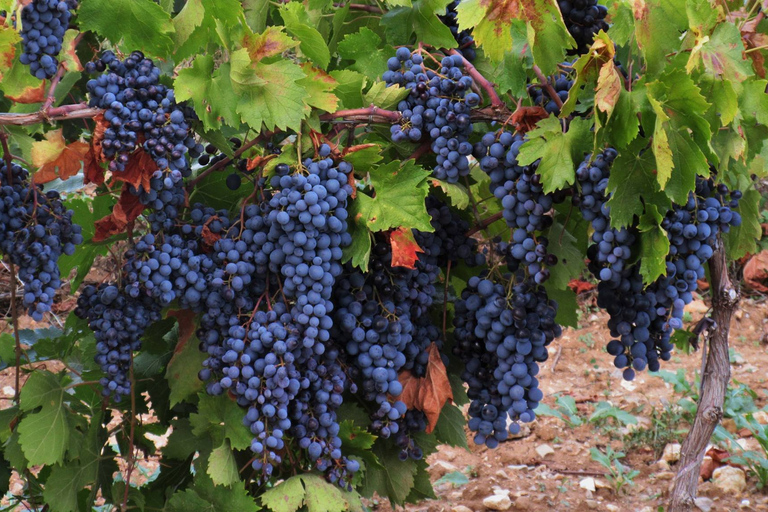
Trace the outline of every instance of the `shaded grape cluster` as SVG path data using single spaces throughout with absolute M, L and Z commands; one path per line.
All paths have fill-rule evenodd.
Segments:
M 598 0 L 558 0 L 558 5 L 561 12 L 567 29 L 576 42 L 577 48 L 573 50 L 573 53 L 580 54 L 586 53 L 589 49 L 594 41 L 594 37 L 600 30 L 607 31 L 609 26 L 605 19 L 607 12 L 607 7 L 598 3 Z
M 476 56 L 476 51 L 471 29 L 459 30 L 457 15 L 457 8 L 461 0 L 454 0 L 446 6 L 446 11 L 444 15 L 439 16 L 440 20 L 449 28 L 457 43 L 458 49 L 467 60 L 471 62 L 475 60 Z
M 536 407 L 544 395 L 538 386 L 538 364 L 548 358 L 547 345 L 563 331 L 555 321 L 558 304 L 548 299 L 546 292 L 528 278 L 519 275 L 508 279 L 517 279 L 509 294 L 505 282 L 485 277 L 472 277 L 455 307 L 455 331 L 454 354 L 466 362 L 462 378 L 468 385 L 468 395 L 470 400 L 468 428 L 475 433 L 474 442 L 494 448 L 510 434 L 518 434 L 521 423 L 533 421 Z
M 42 186 L 31 183 L 29 171 L 12 162 L 10 170 L 3 161 L 0 165 L 0 252 L 8 258 L 10 262 L 18 267 L 18 276 L 24 286 L 23 304 L 29 314 L 37 321 L 42 320 L 44 314 L 50 311 L 56 292 L 62 286 L 58 261 L 62 255 L 73 255 L 76 245 L 83 242 L 81 227 L 72 222 L 73 211 L 67 209 L 56 191 L 44 192 Z
M 612 338 L 606 349 L 614 358 L 615 367 L 623 369 L 624 379 L 633 380 L 636 371 L 647 369 L 657 371 L 662 360 L 670 360 L 673 344 L 670 339 L 674 330 L 683 328 L 684 307 L 694 299 L 692 294 L 698 287 L 697 281 L 705 277 L 705 266 L 719 243 L 718 234 L 729 230 L 730 226 L 740 224 L 740 214 L 734 211 L 741 196 L 741 191 L 730 192 L 724 184 L 715 185 L 713 180 L 697 177 L 696 187 L 684 205 L 673 205 L 662 220 L 662 228 L 666 230 L 670 243 L 669 253 L 666 257 L 666 274 L 646 287 L 640 274 L 638 263 L 633 262 L 634 251 L 639 237 L 635 227 L 615 228 L 610 225 L 610 195 L 607 191 L 610 170 L 617 153 L 610 147 L 594 158 L 588 156 L 575 172 L 581 191 L 574 199 L 586 220 L 590 221 L 594 230 L 588 250 L 589 269 L 600 281 L 598 285 L 598 304 L 610 314 L 608 325 Z
M 21 36 L 23 44 L 23 52 L 19 57 L 21 63 L 29 66 L 29 70 L 32 75 L 39 79 L 51 78 L 56 74 L 58 66 L 58 56 L 62 48 L 62 44 L 65 33 L 68 28 L 72 15 L 70 11 L 76 9 L 78 4 L 78 0 L 34 0 L 21 9 Z
M 136 51 L 121 62 L 112 51 L 105 51 L 99 60 L 86 64 L 86 72 L 91 74 L 99 72 L 99 76 L 88 81 L 86 86 L 90 96 L 89 106 L 105 109 L 104 120 L 108 123 L 101 145 L 103 155 L 110 160 L 108 169 L 114 173 L 124 172 L 132 154 L 139 145 L 151 156 L 157 168 L 151 176 L 149 189 L 140 188 L 132 190 L 143 203 L 152 209 L 149 219 L 153 231 L 168 230 L 173 227 L 186 200 L 183 181 L 191 172 L 186 156 L 200 157 L 205 149 L 193 139 L 187 119 L 187 110 L 176 104 L 173 90 L 160 83 L 160 69 L 140 52 Z
M 401 121 L 391 126 L 392 141 L 397 142 L 431 140 L 431 150 L 436 154 L 437 164 L 432 170 L 436 178 L 453 183 L 470 172 L 468 156 L 473 152 L 469 138 L 473 130 L 469 111 L 480 104 L 480 96 L 471 91 L 472 78 L 464 74 L 462 57 L 456 56 L 447 56 L 443 58 L 438 69 L 434 70 L 427 67 L 420 53 L 413 53 L 404 47 L 398 49 L 395 56 L 388 59 L 388 69 L 382 76 L 388 86 L 398 85 L 409 90 L 408 96 L 398 104 L 398 110 L 401 114 Z
M 478 159 L 481 169 L 487 173 L 491 179 L 490 190 L 495 197 L 500 200 L 503 208 L 503 217 L 512 231 L 512 241 L 499 247 L 505 252 L 510 268 L 514 271 L 522 265 L 532 277 L 536 283 L 541 284 L 549 278 L 550 272 L 547 267 L 557 263 L 557 257 L 547 252 L 548 239 L 540 234 L 552 224 L 552 218 L 549 214 L 553 205 L 560 197 L 544 193 L 540 175 L 536 173 L 538 161 L 528 165 L 519 165 L 518 160 L 520 150 L 526 139 L 521 135 L 505 131 L 486 133 L 474 147 L 474 156 Z

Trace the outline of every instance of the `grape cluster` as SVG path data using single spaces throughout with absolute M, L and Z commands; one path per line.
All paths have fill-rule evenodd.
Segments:
M 576 42 L 578 47 L 573 51 L 578 54 L 583 54 L 587 52 L 591 46 L 595 35 L 601 30 L 607 31 L 609 26 L 605 20 L 607 13 L 607 7 L 597 3 L 597 0 L 558 0 L 558 5 L 563 17 L 567 29 Z
M 561 102 L 565 103 L 568 98 L 569 92 L 574 83 L 574 78 L 572 75 L 572 63 L 565 62 L 559 65 L 558 74 L 549 77 L 550 84 L 558 96 Z M 559 116 L 560 112 L 560 108 L 557 104 L 542 87 L 530 87 L 530 95 L 534 105 L 543 107 L 547 113 Z
M 115 285 L 106 283 L 98 286 L 87 285 L 78 298 L 75 314 L 79 317 L 86 320 L 96 339 L 96 352 L 95 361 L 99 364 L 105 376 L 100 379 L 103 396 L 112 396 L 116 403 L 131 392 L 130 369 L 134 352 L 140 348 L 142 335 L 149 325 L 160 319 L 159 306 L 148 297 L 135 299 L 126 295 Z
M 458 49 L 468 61 L 473 62 L 476 57 L 476 51 L 471 29 L 459 30 L 457 15 L 457 8 L 461 0 L 454 0 L 446 6 L 446 11 L 444 15 L 439 16 L 439 19 L 449 28 L 457 43 Z
M 471 278 L 460 300 L 456 302 L 454 354 L 466 362 L 462 378 L 468 385 L 468 395 L 472 401 L 469 408 L 469 429 L 475 433 L 474 442 L 494 448 L 510 434 L 519 433 L 520 422 L 531 422 L 535 417 L 534 410 L 543 396 L 536 378 L 539 370 L 538 363 L 546 360 L 548 356 L 546 346 L 563 332 L 555 320 L 558 305 L 547 298 L 546 292 L 528 278 L 516 277 L 517 283 L 508 297 L 506 285 L 492 279 L 475 276 Z M 507 427 L 507 418 L 513 422 Z
M 485 256 L 477 251 L 477 240 L 465 235 L 472 228 L 467 221 L 457 215 L 445 204 L 433 196 L 426 196 L 426 208 L 431 218 L 432 232 L 424 232 L 414 229 L 414 236 L 419 246 L 423 251 L 418 258 L 422 263 L 430 259 L 432 264 L 438 267 L 444 267 L 450 262 L 455 264 L 463 260 L 469 267 L 485 265 Z
M 37 321 L 42 320 L 43 315 L 50 310 L 56 291 L 62 286 L 58 261 L 61 255 L 73 255 L 75 246 L 83 242 L 80 226 L 72 222 L 73 210 L 67 210 L 56 191 L 43 192 L 42 187 L 31 183 L 28 171 L 12 162 L 10 171 L 4 161 L 0 165 L 0 251 L 14 264 L 18 266 L 18 276 L 24 286 L 23 303 L 29 314 Z
M 23 52 L 19 57 L 21 63 L 29 66 L 29 70 L 32 75 L 39 79 L 51 78 L 57 73 L 58 61 L 57 57 L 61 50 L 64 35 L 69 26 L 71 15 L 70 10 L 77 9 L 78 0 L 34 0 L 21 9 L 21 36 L 23 44 Z
M 511 242 L 500 247 L 506 254 L 510 268 L 514 271 L 521 265 L 525 266 L 528 272 L 539 285 L 547 280 L 550 274 L 546 267 L 556 264 L 557 257 L 547 252 L 548 240 L 540 234 L 552 224 L 552 217 L 548 215 L 557 197 L 544 193 L 540 175 L 536 173 L 538 162 L 524 166 L 518 164 L 519 151 L 525 140 L 522 135 L 504 131 L 486 133 L 474 148 L 474 156 L 478 159 L 481 169 L 487 173 L 491 179 L 490 188 L 492 194 L 502 202 L 503 216 L 508 226 L 513 229 Z
M 115 173 L 124 172 L 131 155 L 143 138 L 143 149 L 152 157 L 158 169 L 152 174 L 148 191 L 141 188 L 133 191 L 141 201 L 152 209 L 149 219 L 153 231 L 168 230 L 174 225 L 186 198 L 182 180 L 190 175 L 190 168 L 185 155 L 189 152 L 191 157 L 199 157 L 203 152 L 203 145 L 196 143 L 191 135 L 185 110 L 176 104 L 174 91 L 159 82 L 160 69 L 140 52 L 134 52 L 122 62 L 110 51 L 105 51 L 99 60 L 86 64 L 86 71 L 91 74 L 98 72 L 103 74 L 87 82 L 87 89 L 91 96 L 89 105 L 105 109 L 104 118 L 109 124 L 104 133 L 101 153 L 110 160 L 109 170 Z
M 741 195 L 740 191 L 729 192 L 725 184 L 715 186 L 712 179 L 697 178 L 696 189 L 690 195 L 685 205 L 674 205 L 661 222 L 670 242 L 670 249 L 666 259 L 666 274 L 645 287 L 637 264 L 631 264 L 632 250 L 638 238 L 635 228 L 614 228 L 610 226 L 610 209 L 606 204 L 610 196 L 606 191 L 611 167 L 616 155 L 616 150 L 607 149 L 592 160 L 590 155 L 577 169 L 576 176 L 580 186 L 580 194 L 574 198 L 585 219 L 591 222 L 594 231 L 588 253 L 590 271 L 600 280 L 598 287 L 598 304 L 610 314 L 608 325 L 613 338 L 607 346 L 608 352 L 615 357 L 614 364 L 622 370 L 625 379 L 632 380 L 636 372 L 647 368 L 656 372 L 660 367 L 660 360 L 669 360 L 673 346 L 670 340 L 673 330 L 683 328 L 682 319 L 685 305 L 691 302 L 697 283 L 705 274 L 704 266 L 717 246 L 719 232 L 728 232 L 729 226 L 740 224 L 740 215 L 731 208 L 736 208 Z
M 469 140 L 472 129 L 469 111 L 480 103 L 480 96 L 471 91 L 472 78 L 463 73 L 463 59 L 458 56 L 445 56 L 438 71 L 427 68 L 420 53 L 411 54 L 405 47 L 398 49 L 395 56 L 388 59 L 388 69 L 382 76 L 387 85 L 399 85 L 409 90 L 408 96 L 398 104 L 398 110 L 401 114 L 401 121 L 391 126 L 392 141 L 397 142 L 411 141 L 417 142 L 428 136 L 431 141 L 431 149 L 437 156 L 437 164 L 433 171 L 436 178 L 453 183 L 469 173 L 469 162 L 467 158 L 473 150 Z

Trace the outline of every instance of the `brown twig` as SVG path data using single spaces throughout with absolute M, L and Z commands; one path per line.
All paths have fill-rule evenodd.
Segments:
M 265 132 L 260 135 L 241 145 L 234 153 L 232 158 L 227 157 L 215 163 L 203 171 L 188 183 L 187 190 L 193 189 L 195 185 L 211 173 L 224 168 L 229 165 L 232 161 L 260 142 L 273 136 L 273 132 Z
M 557 93 L 549 82 L 549 81 L 537 65 L 533 65 L 533 70 L 540 82 L 542 86 L 548 94 L 558 107 L 560 110 L 563 106 L 563 103 Z
M 421 144 L 406 160 L 412 160 L 410 159 L 416 160 L 431 150 L 431 143 L 428 141 Z
M 487 93 L 491 101 L 491 106 L 496 108 L 504 106 L 504 102 L 500 98 L 493 85 L 475 68 L 473 64 L 468 61 L 457 49 L 451 49 L 448 54 L 461 57 L 464 62 L 464 67 L 469 75 L 477 85 Z
M 482 230 L 486 228 L 503 217 L 503 211 L 500 211 L 481 221 L 475 226 L 464 234 L 467 238 Z
M 556 370 L 557 364 L 558 364 L 562 354 L 562 345 L 558 345 L 558 350 L 553 361 L 553 363 L 551 368 L 551 372 L 554 373 Z
M 20 396 L 20 378 L 21 356 L 22 351 L 19 332 L 16 287 L 17 280 L 15 266 L 10 260 L 8 265 L 11 276 L 11 284 L 10 288 L 11 294 L 11 310 L 12 320 L 15 342 L 15 387 L 14 400 L 18 405 Z M 9 185 L 13 183 L 12 164 L 12 158 L 8 142 L 8 135 L 5 131 L 0 131 L 0 142 L 2 145 Z

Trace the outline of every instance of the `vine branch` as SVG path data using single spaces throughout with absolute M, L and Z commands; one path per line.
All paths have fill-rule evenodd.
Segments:
M 491 107 L 498 108 L 502 107 L 506 108 L 503 101 L 500 98 L 493 85 L 456 49 L 452 49 L 447 53 L 453 56 L 461 57 L 468 75 L 472 77 L 473 81 L 482 89 L 487 93 L 491 101 Z
M 230 164 L 234 160 L 261 141 L 271 137 L 275 133 L 271 132 L 265 132 L 260 135 L 241 145 L 233 154 L 232 158 L 228 157 L 221 160 L 212 165 L 203 171 L 188 183 L 187 188 L 189 190 L 193 189 L 195 185 L 211 173 L 224 168 Z
M 12 320 L 15 342 L 15 387 L 14 400 L 18 405 L 20 396 L 20 373 L 21 353 L 22 351 L 19 332 L 16 287 L 17 280 L 15 266 L 12 261 L 8 261 L 11 277 L 11 308 Z M 8 135 L 5 131 L 0 131 L 0 140 L 3 150 L 3 154 L 10 185 L 13 181 L 12 174 L 12 157 L 8 143 Z
M 75 119 L 84 119 L 93 118 L 103 111 L 97 108 L 92 108 L 84 103 L 79 103 L 50 108 L 31 113 L 0 113 L 0 125 L 10 125 L 23 126 L 41 123 L 47 121 L 61 121 Z
M 716 427 L 723 415 L 723 406 L 730 374 L 730 366 L 728 350 L 728 339 L 732 315 L 739 303 L 739 294 L 731 282 L 728 271 L 725 249 L 721 240 L 709 263 L 712 288 L 712 317 L 717 326 L 709 332 L 709 351 L 701 382 L 701 391 L 696 414 L 692 427 L 682 445 L 679 467 L 670 499 L 669 512 L 689 511 L 693 509 L 700 472 L 706 447 Z
M 533 65 L 533 70 L 540 82 L 542 87 L 544 88 L 547 93 L 560 109 L 563 107 L 563 103 L 561 99 L 546 77 L 541 70 L 537 65 Z
M 470 237 L 480 231 L 486 228 L 503 217 L 503 211 L 500 211 L 484 219 L 471 229 L 465 233 L 465 237 Z

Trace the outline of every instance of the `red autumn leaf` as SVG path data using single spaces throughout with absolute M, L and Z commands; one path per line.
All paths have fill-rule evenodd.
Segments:
M 106 160 L 103 155 L 102 150 L 102 143 L 105 137 L 105 132 L 109 124 L 104 118 L 103 114 L 101 113 L 94 117 L 95 126 L 92 138 L 92 146 L 95 157 L 95 161 L 100 164 Z
M 714 472 L 717 468 L 723 465 L 719 463 L 714 460 L 714 459 L 706 457 L 703 461 L 700 467 L 700 476 L 705 482 L 711 479 Z
M 421 378 L 416 378 L 408 371 L 400 373 L 398 381 L 403 385 L 403 392 L 398 398 L 409 408 L 415 408 L 421 410 L 427 418 L 427 425 L 426 432 L 431 433 L 435 427 L 443 407 L 447 402 L 453 399 L 452 391 L 445 367 L 436 344 L 432 343 L 428 349 L 429 357 L 425 376 Z
M 93 183 L 99 185 L 103 184 L 105 180 L 105 169 L 99 165 L 96 154 L 92 146 L 85 155 L 83 163 L 84 177 L 84 184 Z
M 220 238 L 221 240 L 221 235 L 213 232 L 209 229 L 208 225 L 210 221 L 217 217 L 214 216 L 205 223 L 202 230 L 201 237 L 204 243 L 209 246 L 213 246 Z
M 196 329 L 195 324 L 195 313 L 189 310 L 169 310 L 167 316 L 176 319 L 179 326 L 179 338 L 174 351 L 174 356 L 182 351 L 194 334 Z
M 121 232 L 140 215 L 144 208 L 138 197 L 130 192 L 127 187 L 124 187 L 119 200 L 113 209 L 111 214 L 95 222 L 96 231 L 92 241 L 103 241 L 111 236 Z
M 573 279 L 568 283 L 568 287 L 577 294 L 580 294 L 595 289 L 595 284 L 591 283 L 581 280 Z
M 413 269 L 418 258 L 418 253 L 423 253 L 423 251 L 415 240 L 411 229 L 402 227 L 391 232 L 390 236 L 390 240 L 392 248 L 392 266 L 399 266 Z
M 33 143 L 32 153 L 33 165 L 40 167 L 33 177 L 33 181 L 40 184 L 47 183 L 57 178 L 64 180 L 77 174 L 84 162 L 85 156 L 89 149 L 89 145 L 84 142 L 76 141 L 68 145 L 64 141 L 61 129 L 46 133 L 46 140 Z
M 137 150 L 132 153 L 123 172 L 112 173 L 113 180 L 127 182 L 137 189 L 141 187 L 145 190 L 150 190 L 150 179 L 153 173 L 159 168 L 150 155 L 141 146 Z
M 529 131 L 535 127 L 537 122 L 548 117 L 549 115 L 544 108 L 537 106 L 523 106 L 516 109 L 516 110 L 512 115 L 510 120 L 512 125 L 516 128 L 518 132 L 524 133 Z
M 751 258 L 744 267 L 743 273 L 746 284 L 751 288 L 760 292 L 768 292 L 768 251 L 762 251 Z

